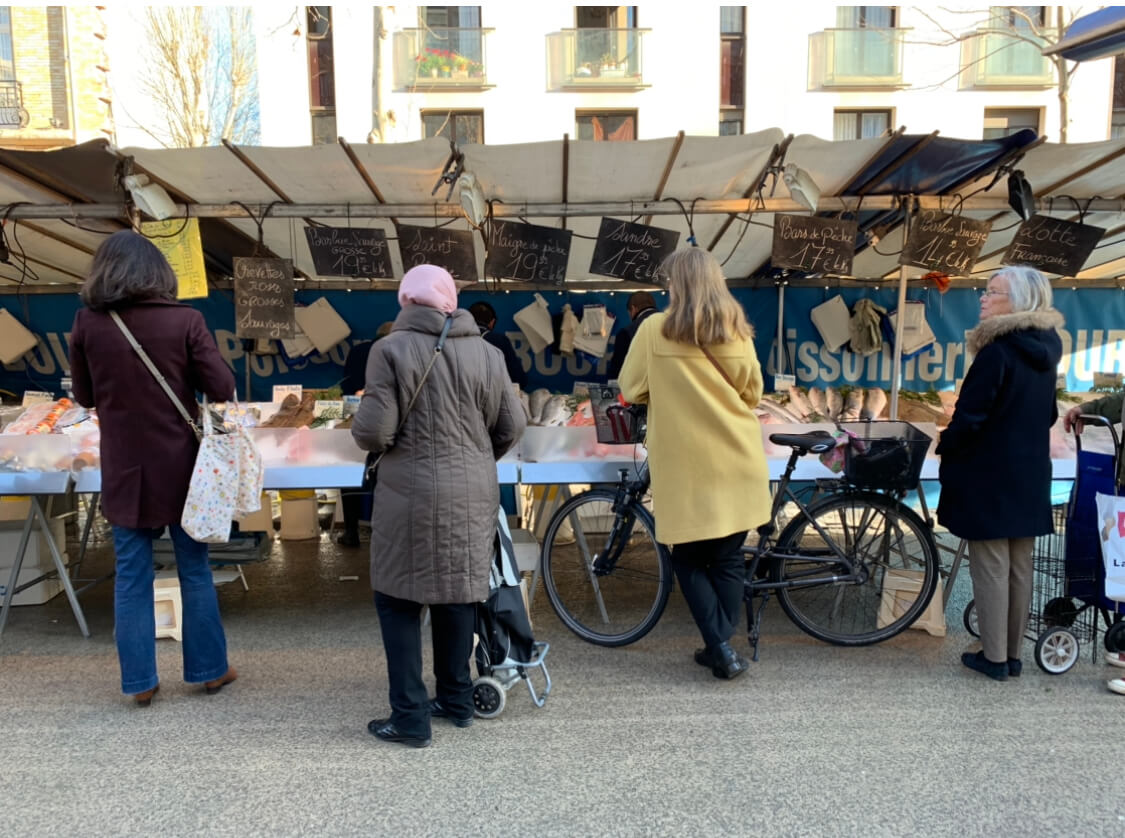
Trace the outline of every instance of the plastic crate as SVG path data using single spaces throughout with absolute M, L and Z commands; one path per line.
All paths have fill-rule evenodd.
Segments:
M 844 475 L 848 482 L 858 487 L 890 491 L 908 491 L 917 487 L 922 469 L 931 441 L 930 437 L 908 422 L 888 420 L 878 421 L 837 423 L 837 427 L 854 435 L 845 449 Z

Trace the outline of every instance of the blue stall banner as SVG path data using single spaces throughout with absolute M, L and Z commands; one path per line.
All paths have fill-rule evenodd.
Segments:
M 801 387 L 840 384 L 889 387 L 893 357 L 889 346 L 871 357 L 861 357 L 845 349 L 832 353 L 824 346 L 808 312 L 838 292 L 850 308 L 864 296 L 890 311 L 897 305 L 897 288 L 882 288 L 787 287 L 785 295 L 786 373 L 794 373 Z M 274 384 L 301 384 L 306 387 L 330 387 L 342 381 L 344 361 L 352 343 L 372 339 L 379 325 L 394 318 L 400 309 L 394 291 L 303 290 L 296 293 L 297 305 L 306 305 L 323 295 L 353 329 L 351 337 L 328 352 L 291 360 L 282 355 L 249 355 L 252 382 L 249 400 L 269 400 Z M 1056 289 L 1054 302 L 1067 321 L 1061 333 L 1065 353 L 1059 371 L 1071 391 L 1090 389 L 1094 372 L 1125 372 L 1125 328 L 1115 328 L 1125 323 L 1125 293 L 1116 289 Z M 30 388 L 60 393 L 60 378 L 68 373 L 68 334 L 80 303 L 76 294 L 64 294 L 0 295 L 0 304 L 40 337 L 38 346 L 18 361 L 0 367 L 0 389 L 17 395 Z M 934 289 L 910 288 L 908 297 L 925 303 L 925 317 L 935 336 L 934 346 L 903 363 L 902 386 L 910 390 L 950 390 L 964 376 L 966 365 L 965 333 L 979 322 L 979 291 L 953 288 L 943 296 Z M 463 292 L 459 301 L 464 308 L 481 299 L 490 303 L 498 314 L 497 328 L 508 334 L 529 378 L 529 388 L 545 387 L 558 392 L 570 392 L 575 381 L 604 380 L 613 338 L 603 359 L 560 355 L 549 348 L 535 354 L 512 320 L 514 313 L 532 302 L 532 292 L 515 291 L 499 293 Z M 755 327 L 755 343 L 770 389 L 776 368 L 777 290 L 772 287 L 732 289 Z M 230 292 L 213 290 L 207 298 L 189 302 L 203 313 L 223 356 L 235 372 L 241 397 L 247 360 L 242 341 L 235 334 L 233 301 Z M 601 302 L 615 317 L 618 331 L 628 323 L 627 292 L 543 291 L 553 314 L 560 316 L 564 302 L 580 313 L 583 305 Z M 666 295 L 654 289 L 659 309 L 667 305 Z

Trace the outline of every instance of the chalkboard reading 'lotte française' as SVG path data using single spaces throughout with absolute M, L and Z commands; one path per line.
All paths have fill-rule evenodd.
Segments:
M 673 231 L 611 218 L 602 218 L 599 231 L 590 266 L 590 273 L 620 278 L 626 280 L 652 284 L 659 284 L 659 270 L 663 260 L 677 248 L 680 232 Z
M 1007 265 L 1029 265 L 1045 272 L 1066 276 L 1073 276 L 1079 273 L 1106 230 L 1102 228 L 1036 214 L 1022 224 L 1006 250 L 1003 261 Z
M 472 231 L 466 231 L 444 228 L 398 225 L 397 229 L 398 241 L 404 272 L 418 265 L 431 264 L 445 268 L 457 282 L 476 282 L 478 278 Z
M 809 273 L 823 273 L 841 275 L 851 275 L 858 225 L 855 221 L 822 218 L 800 215 L 776 214 L 774 220 L 771 259 L 772 267 L 793 269 Z
M 485 263 L 485 273 L 490 276 L 534 283 L 561 285 L 565 283 L 572 236 L 571 231 L 535 225 L 497 220 L 490 227 L 488 252 Z
M 233 261 L 236 331 L 237 337 L 272 339 L 287 339 L 294 337 L 294 290 L 292 262 L 288 259 L 235 257 Z
M 918 213 L 911 225 L 909 236 L 899 260 L 901 265 L 914 265 L 950 275 L 966 276 L 970 274 L 991 231 L 991 223 L 931 210 L 925 210 Z
M 387 238 L 383 230 L 372 228 L 347 228 L 306 226 L 305 233 L 317 275 L 371 278 L 393 278 L 393 271 Z

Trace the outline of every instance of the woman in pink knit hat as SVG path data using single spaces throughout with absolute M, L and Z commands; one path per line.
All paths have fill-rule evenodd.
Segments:
M 457 289 L 449 272 L 434 265 L 418 265 L 407 272 L 399 287 L 400 310 L 389 335 L 374 344 L 367 365 L 365 390 L 351 430 L 360 448 L 384 455 L 378 466 L 374 495 L 371 546 L 371 579 L 388 668 L 391 715 L 370 721 L 368 731 L 383 740 L 423 748 L 431 743 L 431 718 L 446 718 L 461 729 L 470 725 L 474 714 L 470 668 L 476 603 L 486 599 L 500 498 L 495 463 L 519 438 L 525 426 L 524 412 L 509 380 L 501 352 L 484 341 L 472 315 L 457 307 Z M 430 606 L 436 697 L 430 698 L 422 676 L 421 608 Z

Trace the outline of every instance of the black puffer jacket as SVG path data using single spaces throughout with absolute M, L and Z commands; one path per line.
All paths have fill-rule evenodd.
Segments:
M 1056 398 L 1057 367 L 1062 354 L 1062 343 L 1055 330 L 1064 325 L 1062 315 L 1053 309 L 994 316 L 985 320 L 968 335 L 968 347 L 976 356 L 965 378 L 950 425 L 942 434 L 936 450 L 941 457 L 940 473 L 941 489 L 937 520 L 958 537 L 974 540 L 1039 536 L 1053 531 L 1050 497 L 1052 469 L 1049 448 L 1050 429 L 1058 417 Z

